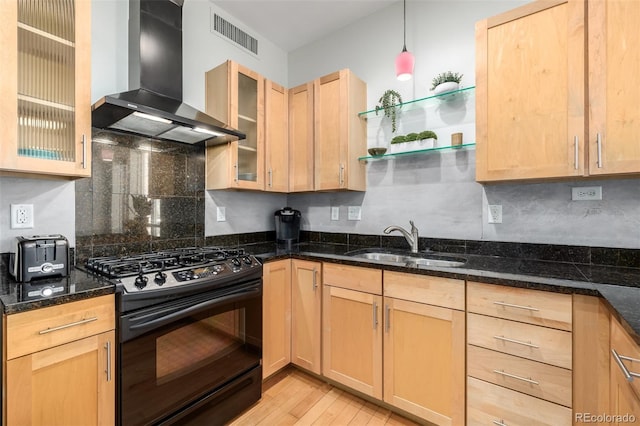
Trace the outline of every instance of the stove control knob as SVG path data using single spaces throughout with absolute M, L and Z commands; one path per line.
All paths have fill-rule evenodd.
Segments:
M 252 263 L 252 259 L 248 256 L 243 256 L 243 262 L 248 265 L 251 265 Z
M 241 263 L 240 259 L 236 258 L 232 258 L 234 259 L 231 259 L 232 264 L 237 267 L 240 267 L 241 265 Z
M 164 284 L 166 281 L 167 276 L 165 272 L 160 271 L 158 272 L 157 272 L 154 278 L 154 282 L 158 285 L 160 286 Z
M 141 274 L 139 274 L 136 278 L 134 282 L 134 284 L 137 288 L 142 289 L 147 286 L 148 279 L 147 277 Z

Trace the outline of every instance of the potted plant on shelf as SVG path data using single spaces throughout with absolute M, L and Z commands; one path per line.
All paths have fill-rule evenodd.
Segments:
M 443 93 L 450 92 L 458 89 L 463 76 L 464 75 L 448 71 L 439 74 L 433 78 L 431 90 L 437 95 Z
M 384 117 L 390 118 L 392 127 L 392 133 L 395 133 L 397 129 L 397 110 L 401 107 L 402 101 L 401 95 L 395 90 L 389 89 L 384 92 L 380 98 L 375 108 L 376 116 L 381 109 L 384 113 Z
M 418 138 L 420 142 L 420 148 L 423 149 L 432 148 L 436 146 L 436 142 L 438 138 L 435 132 L 430 130 L 426 130 L 419 133 Z

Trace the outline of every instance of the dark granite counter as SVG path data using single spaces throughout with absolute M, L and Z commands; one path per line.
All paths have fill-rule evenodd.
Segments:
M 0 275 L 0 300 L 4 314 L 12 314 L 48 306 L 56 305 L 98 296 L 114 293 L 116 287 L 108 280 L 90 274 L 78 269 L 72 268 L 69 277 L 32 280 L 30 283 L 17 283 L 5 270 Z
M 348 246 L 336 244 L 301 243 L 288 248 L 281 247 L 275 244 L 258 244 L 243 246 L 248 251 L 263 261 L 270 261 L 292 257 L 299 259 L 336 262 L 348 265 L 369 267 L 395 271 L 437 276 L 509 286 L 565 293 L 572 293 L 602 297 L 633 338 L 640 344 L 640 268 L 605 266 L 576 263 L 465 254 L 452 256 L 466 258 L 466 264 L 461 267 L 409 267 L 387 262 L 362 259 L 349 256 Z M 426 255 L 444 255 L 436 252 L 421 252 Z

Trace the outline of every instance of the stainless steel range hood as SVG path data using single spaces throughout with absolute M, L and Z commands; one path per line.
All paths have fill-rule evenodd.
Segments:
M 92 107 L 92 126 L 102 129 L 110 129 L 160 139 L 192 144 L 204 142 L 210 145 L 246 138 L 244 134 L 220 121 L 182 102 L 182 10 L 183 0 L 130 0 L 129 23 L 129 91 L 106 96 L 97 101 Z

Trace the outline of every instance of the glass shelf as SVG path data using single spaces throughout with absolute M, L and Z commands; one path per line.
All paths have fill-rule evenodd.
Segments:
M 398 157 L 404 157 L 408 156 L 428 154 L 434 152 L 440 152 L 466 150 L 470 148 L 475 146 L 475 143 L 468 143 L 459 145 L 451 146 L 447 146 L 431 148 L 420 150 L 402 152 L 392 153 L 387 153 L 383 155 L 375 156 L 370 156 L 372 155 L 358 157 L 358 161 L 368 161 L 389 160 L 394 159 Z
M 434 102 L 437 102 L 454 98 L 459 95 L 464 95 L 472 93 L 475 89 L 475 86 L 471 86 L 469 87 L 463 88 L 453 91 L 430 96 L 409 101 L 401 103 L 395 105 L 396 107 L 400 107 L 408 105 L 427 105 Z M 367 118 L 369 115 L 377 113 L 375 107 L 374 109 L 357 113 L 360 118 Z M 384 114 L 383 110 L 379 108 L 379 114 Z

